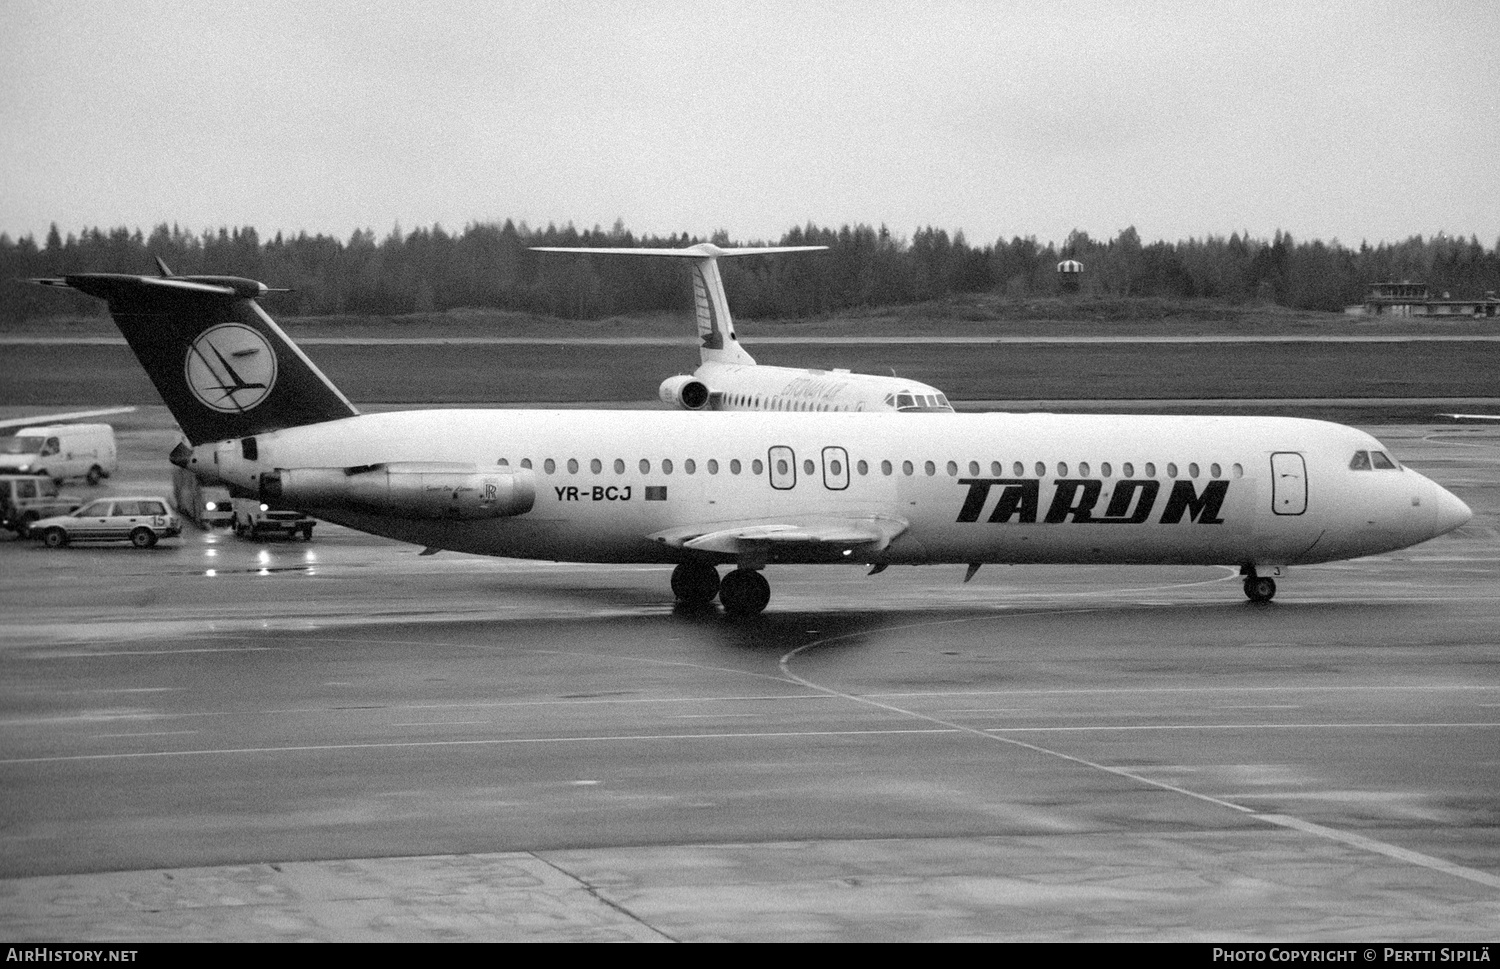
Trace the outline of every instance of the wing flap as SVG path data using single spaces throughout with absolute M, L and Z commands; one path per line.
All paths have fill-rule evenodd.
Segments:
M 863 518 L 829 517 L 748 521 L 682 526 L 649 535 L 651 540 L 677 548 L 695 551 L 793 561 L 803 556 L 813 560 L 857 554 L 863 557 L 881 552 L 910 526 L 902 519 L 872 516 Z

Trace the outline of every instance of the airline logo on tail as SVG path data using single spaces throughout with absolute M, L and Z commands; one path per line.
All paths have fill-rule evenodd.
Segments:
M 198 336 L 189 347 L 185 362 L 185 377 L 189 388 L 200 403 L 220 413 L 244 413 L 261 404 L 270 394 L 276 383 L 277 359 L 274 350 L 266 338 L 251 328 L 238 323 L 225 323 L 213 327 Z

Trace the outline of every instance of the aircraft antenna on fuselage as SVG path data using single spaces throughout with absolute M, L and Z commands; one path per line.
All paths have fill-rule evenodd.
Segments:
M 600 255 L 626 255 L 691 259 L 695 318 L 700 344 L 700 361 L 704 363 L 754 365 L 756 361 L 738 342 L 717 262 L 717 258 L 826 250 L 827 246 L 748 247 L 725 249 L 711 243 L 702 243 L 680 249 L 658 248 L 618 248 L 532 247 L 534 251 Z

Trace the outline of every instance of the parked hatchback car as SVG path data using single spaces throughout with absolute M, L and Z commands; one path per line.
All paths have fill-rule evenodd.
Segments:
M 160 538 L 176 536 L 181 532 L 181 520 L 164 498 L 153 496 L 122 496 L 94 500 L 68 515 L 42 519 L 32 524 L 28 533 L 49 547 L 57 548 L 75 541 L 104 541 L 127 540 L 137 548 L 151 548 Z

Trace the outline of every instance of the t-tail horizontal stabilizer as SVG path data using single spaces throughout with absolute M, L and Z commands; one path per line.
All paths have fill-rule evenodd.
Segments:
M 753 365 L 756 360 L 738 344 L 717 262 L 717 258 L 815 251 L 825 250 L 825 246 L 755 247 L 724 249 L 709 242 L 682 248 L 595 248 L 533 247 L 535 251 L 601 255 L 622 255 L 692 259 L 692 277 L 694 293 L 694 310 L 700 343 L 700 359 L 702 363 Z
M 258 281 L 228 276 L 172 276 L 158 259 L 159 276 L 90 273 L 32 280 L 42 285 L 72 288 L 107 301 L 112 317 L 191 444 L 245 437 L 278 429 L 320 423 L 357 415 L 357 410 L 254 300 L 272 290 Z

